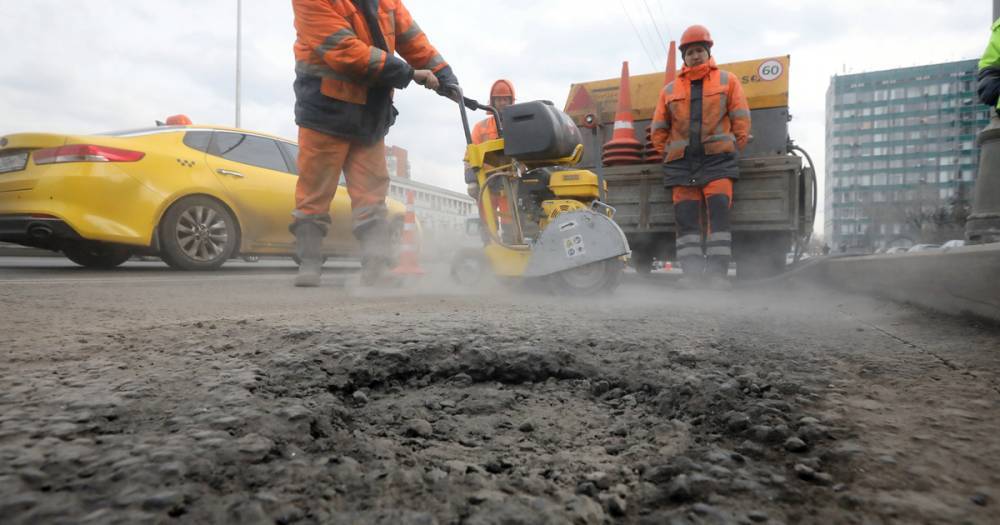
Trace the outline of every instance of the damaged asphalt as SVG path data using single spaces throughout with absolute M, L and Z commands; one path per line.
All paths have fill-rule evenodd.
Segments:
M 0 289 L 8 313 L 0 323 L 6 335 L 0 377 L 0 515 L 5 523 L 540 523 L 991 523 L 1000 497 L 1000 443 L 997 328 L 811 287 L 697 293 L 630 280 L 610 299 L 556 298 L 497 289 L 459 293 L 443 282 L 410 291 L 367 291 L 329 286 L 304 292 L 290 288 L 286 275 L 258 279 L 240 274 L 224 280 L 53 284 L 11 284 Z

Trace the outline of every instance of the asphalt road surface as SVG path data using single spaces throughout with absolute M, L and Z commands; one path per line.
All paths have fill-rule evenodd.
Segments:
M 156 262 L 131 262 L 112 272 L 89 272 L 58 258 L 0 258 L 0 523 L 581 523 L 997 523 L 1000 501 L 1000 329 L 973 320 L 944 317 L 867 297 L 846 295 L 800 283 L 722 292 L 680 292 L 668 278 L 630 276 L 613 296 L 587 299 L 555 297 L 535 291 L 490 285 L 477 290 L 457 289 L 436 266 L 426 278 L 395 289 L 360 289 L 350 264 L 330 265 L 320 289 L 293 289 L 290 261 L 238 262 L 211 273 L 177 273 Z

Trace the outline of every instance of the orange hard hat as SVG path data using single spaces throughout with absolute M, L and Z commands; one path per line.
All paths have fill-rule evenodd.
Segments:
M 699 43 L 704 43 L 710 49 L 714 44 L 710 32 L 705 26 L 699 25 L 692 25 L 685 30 L 681 37 L 680 48 L 682 53 L 688 45 Z
M 503 79 L 498 80 L 492 85 L 490 93 L 490 99 L 497 97 L 511 97 L 511 99 L 515 99 L 515 92 L 513 84 L 510 80 Z
M 193 124 L 191 120 L 188 116 L 181 114 L 176 115 L 172 115 L 166 119 L 166 125 L 191 125 Z

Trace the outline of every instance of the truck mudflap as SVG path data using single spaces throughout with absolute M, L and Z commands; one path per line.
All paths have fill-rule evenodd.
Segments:
M 630 251 L 625 234 L 615 222 L 606 215 L 588 209 L 569 212 L 560 214 L 544 229 L 534 246 L 524 276 L 529 277 L 540 277 L 584 266 L 593 263 L 629 255 Z

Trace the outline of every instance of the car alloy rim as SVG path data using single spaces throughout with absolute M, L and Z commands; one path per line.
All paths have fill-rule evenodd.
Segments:
M 177 242 L 182 251 L 193 260 L 201 262 L 211 261 L 218 258 L 224 251 L 228 243 L 228 234 L 226 222 L 224 217 L 211 208 L 203 206 L 194 206 L 185 210 L 178 220 L 176 231 Z

